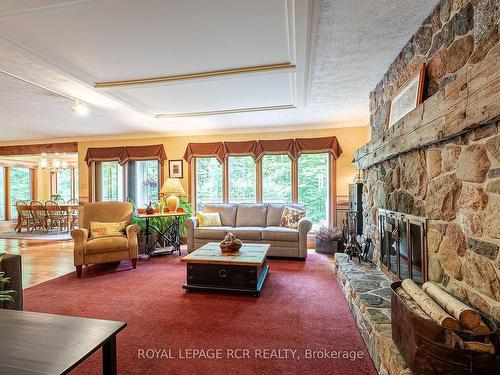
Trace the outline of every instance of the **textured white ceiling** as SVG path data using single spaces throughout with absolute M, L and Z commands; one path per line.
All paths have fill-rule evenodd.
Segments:
M 12 0 L 0 2 L 0 69 L 9 73 L 89 103 L 90 114 L 80 118 L 70 111 L 71 101 L 0 73 L 0 141 L 8 141 L 138 133 L 185 134 L 280 130 L 359 125 L 368 122 L 368 93 L 380 79 L 392 60 L 433 8 L 437 0 L 386 0 L 310 0 L 233 0 L 193 1 L 115 0 Z M 98 80 L 128 79 L 283 62 L 288 60 L 297 66 L 293 71 L 255 74 L 112 90 L 96 90 L 91 86 Z M 292 103 L 296 105 L 295 109 L 183 118 L 155 119 L 150 114 L 160 112 L 193 112 Z M 315 6 L 319 10 L 317 19 L 313 18 Z

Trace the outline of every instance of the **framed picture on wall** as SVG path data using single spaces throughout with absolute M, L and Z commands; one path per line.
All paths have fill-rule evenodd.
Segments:
M 416 75 L 409 80 L 406 84 L 402 86 L 393 98 L 389 101 L 389 112 L 387 118 L 387 128 L 391 127 L 398 121 L 422 103 L 423 90 L 425 77 L 425 64 L 423 64 Z
M 183 178 L 183 160 L 169 160 L 169 178 Z

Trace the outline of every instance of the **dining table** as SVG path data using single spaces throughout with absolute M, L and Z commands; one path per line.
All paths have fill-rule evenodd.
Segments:
M 75 210 L 78 210 L 79 205 L 75 204 L 60 204 L 59 206 L 61 211 L 65 213 L 66 221 L 66 227 L 69 232 L 71 225 L 71 212 Z M 28 206 L 25 208 L 21 208 L 21 210 L 30 211 L 34 209 L 39 209 L 50 210 L 57 211 L 56 207 L 52 207 L 48 208 L 43 206 L 33 207 Z M 19 232 L 21 229 L 21 223 L 22 225 L 21 215 L 18 215 L 17 222 L 17 224 L 14 231 Z

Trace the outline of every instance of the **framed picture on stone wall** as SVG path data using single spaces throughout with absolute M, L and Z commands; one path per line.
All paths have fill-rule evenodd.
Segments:
M 422 99 L 425 76 L 425 63 L 419 70 L 417 74 L 413 77 L 405 84 L 404 84 L 390 101 L 387 118 L 387 128 L 391 127 L 398 121 L 422 103 Z

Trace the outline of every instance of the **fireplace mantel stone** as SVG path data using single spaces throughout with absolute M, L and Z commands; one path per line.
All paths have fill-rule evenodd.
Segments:
M 500 118 L 500 43 L 481 61 L 474 65 L 466 65 L 456 72 L 455 80 L 430 97 L 391 127 L 381 134 L 374 134 L 371 141 L 356 151 L 355 162 L 357 169 L 364 169 L 409 151 L 447 140 L 476 128 L 484 124 L 494 122 Z
M 390 286 L 391 282 L 383 272 L 377 267 L 373 267 L 365 262 L 360 263 L 355 260 L 349 261 L 348 256 L 342 253 L 336 253 L 333 262 L 333 268 L 354 318 L 376 368 L 379 374 L 400 375 L 407 375 L 412 374 L 394 343 L 391 334 L 391 291 Z

